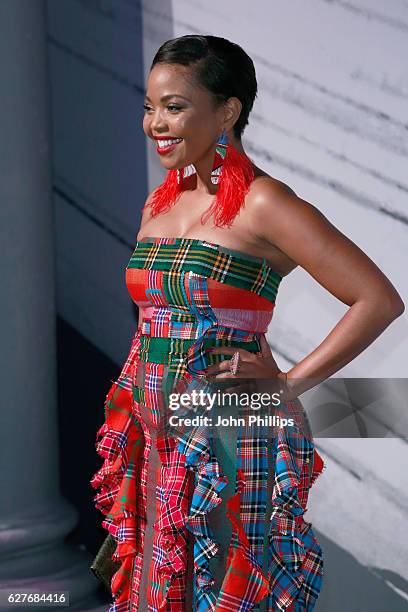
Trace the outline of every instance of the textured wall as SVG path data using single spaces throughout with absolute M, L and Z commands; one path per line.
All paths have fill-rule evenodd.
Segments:
M 133 249 L 140 220 L 140 210 L 147 193 L 145 139 L 140 127 L 142 119 L 143 81 L 142 22 L 137 3 L 128 3 L 132 10 L 128 17 L 123 11 L 118 15 L 111 8 L 112 3 L 72 0 L 48 1 L 48 24 L 49 54 L 52 79 L 54 146 L 54 186 L 57 228 L 58 278 L 58 307 L 60 314 L 94 344 L 119 363 L 123 359 L 135 328 L 137 309 L 133 307 L 125 286 L 125 269 Z M 121 7 L 124 11 L 128 2 L 122 2 Z

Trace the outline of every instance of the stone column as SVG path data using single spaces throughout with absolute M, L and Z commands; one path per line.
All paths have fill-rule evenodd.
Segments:
M 46 8 L 44 0 L 1 0 L 0 5 L 0 209 L 1 244 L 0 271 L 1 284 L 0 317 L 1 330 L 0 355 L 0 589 L 70 590 L 71 609 L 85 609 L 92 600 L 99 583 L 89 571 L 90 556 L 81 550 L 64 545 L 64 540 L 77 523 L 77 512 L 60 496 L 56 391 L 56 323 L 54 217 L 51 183 L 51 129 L 46 37 Z M 0 610 L 13 609 L 2 600 Z

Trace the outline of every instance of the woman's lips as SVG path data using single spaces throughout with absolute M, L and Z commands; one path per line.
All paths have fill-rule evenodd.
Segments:
M 178 142 L 177 142 L 165 147 L 160 147 L 158 144 L 156 150 L 159 155 L 163 155 L 167 154 L 173 150 L 182 140 Z

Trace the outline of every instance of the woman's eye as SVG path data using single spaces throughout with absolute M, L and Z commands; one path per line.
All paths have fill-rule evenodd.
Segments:
M 166 107 L 170 110 L 168 111 L 175 111 L 177 112 L 183 109 L 179 106 L 174 104 L 171 104 Z M 152 110 L 152 109 L 149 105 L 145 104 L 143 106 L 144 110 L 148 112 L 148 111 Z

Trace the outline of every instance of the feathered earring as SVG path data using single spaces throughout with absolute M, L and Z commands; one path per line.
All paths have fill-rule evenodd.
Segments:
M 178 200 L 182 192 L 182 187 L 183 179 L 190 176 L 196 172 L 194 165 L 191 164 L 180 169 L 169 170 L 164 181 L 156 190 L 150 201 L 149 205 L 152 209 L 152 217 L 171 208 Z
M 228 140 L 227 132 L 224 129 L 216 145 L 216 150 L 211 179 L 214 184 L 218 184 L 218 191 L 212 204 L 202 217 L 202 224 L 206 221 L 210 215 L 214 214 L 215 225 L 219 227 L 227 225 L 230 226 L 241 208 L 244 204 L 245 197 L 254 178 L 253 164 L 249 157 L 240 153 Z
M 228 137 L 224 129 L 216 144 L 215 154 L 211 176 L 211 182 L 219 187 L 213 202 L 209 208 L 201 217 L 201 223 L 205 223 L 209 216 L 214 215 L 215 225 L 220 227 L 225 225 L 230 226 L 243 204 L 246 195 L 254 178 L 254 174 L 252 161 L 247 156 L 240 153 L 232 144 L 228 143 Z M 169 209 L 176 203 L 182 192 L 182 183 L 184 178 L 190 176 L 196 172 L 194 165 L 192 164 L 181 169 L 169 170 L 165 180 L 156 190 L 151 200 L 152 216 Z
M 152 217 L 171 208 L 177 201 L 181 194 L 181 184 L 178 177 L 180 171 L 176 169 L 168 171 L 165 181 L 156 189 L 150 201 L 149 205 L 152 209 Z

